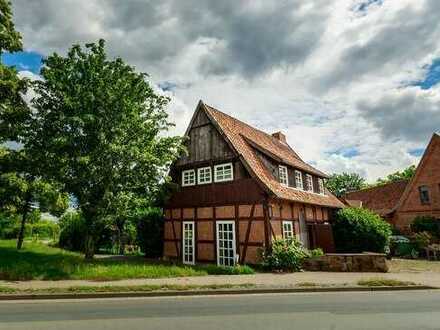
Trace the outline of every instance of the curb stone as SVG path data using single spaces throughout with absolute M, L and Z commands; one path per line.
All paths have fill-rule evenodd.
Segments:
M 414 286 L 388 286 L 366 287 L 327 287 L 305 288 L 265 288 L 257 289 L 207 290 L 169 291 L 135 292 L 117 292 L 77 293 L 37 294 L 0 294 L 0 301 L 17 300 L 44 300 L 51 299 L 55 300 L 60 299 L 82 299 L 105 298 L 123 298 L 146 297 L 166 297 L 189 296 L 224 295 L 257 294 L 286 293 L 302 293 L 347 292 L 402 291 L 427 290 L 438 290 L 439 288 L 430 286 L 420 285 Z

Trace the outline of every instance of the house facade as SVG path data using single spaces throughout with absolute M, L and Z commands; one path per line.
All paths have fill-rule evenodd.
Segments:
M 429 143 L 416 170 L 414 177 L 410 180 L 405 180 L 388 184 L 381 186 L 349 193 L 344 197 L 348 202 L 353 201 L 360 201 L 362 207 L 368 208 L 382 216 L 399 230 L 406 232 L 410 230 L 410 226 L 416 216 L 431 216 L 440 220 L 440 135 L 435 133 Z
M 269 246 L 273 239 L 282 237 L 288 239 L 295 236 L 302 241 L 305 246 L 312 247 L 320 246 L 327 252 L 334 251 L 334 245 L 330 223 L 333 212 L 344 205 L 324 188 L 325 174 L 304 162 L 287 143 L 284 135 L 280 132 L 269 135 L 207 105 L 200 100 L 186 133 L 188 154 L 177 160 L 171 167 L 170 174 L 173 181 L 178 187 L 165 206 L 164 256 L 171 259 L 177 259 L 189 264 L 206 262 L 229 266 L 238 263 L 257 263 L 259 259 L 259 249 Z

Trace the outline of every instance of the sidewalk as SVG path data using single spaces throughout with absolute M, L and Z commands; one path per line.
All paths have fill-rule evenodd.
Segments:
M 8 287 L 22 290 L 31 289 L 66 288 L 77 286 L 113 286 L 158 285 L 223 285 L 227 284 L 232 285 L 237 285 L 252 284 L 259 288 L 291 288 L 306 283 L 311 283 L 317 286 L 357 286 L 357 281 L 366 279 L 377 278 L 392 279 L 402 281 L 407 281 L 422 285 L 440 288 L 440 273 L 436 272 L 410 273 L 412 272 L 388 273 L 343 273 L 321 272 L 300 272 L 285 274 L 261 273 L 253 275 L 217 275 L 194 277 L 166 278 L 154 279 L 132 279 L 116 281 L 97 281 L 75 280 L 45 281 L 0 281 L 0 287 Z

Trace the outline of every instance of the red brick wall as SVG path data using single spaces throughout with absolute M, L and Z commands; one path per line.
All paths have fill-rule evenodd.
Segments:
M 419 215 L 429 215 L 440 218 L 440 138 L 436 138 L 431 143 L 419 166 L 415 180 L 411 185 L 411 190 L 394 216 L 393 222 L 398 229 L 407 230 L 415 217 Z M 430 204 L 423 205 L 420 200 L 419 187 L 423 185 L 427 186 L 429 190 L 430 200 Z

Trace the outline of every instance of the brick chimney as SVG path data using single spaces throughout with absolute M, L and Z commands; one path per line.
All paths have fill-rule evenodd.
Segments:
M 281 142 L 286 144 L 287 143 L 286 138 L 286 136 L 280 131 L 278 132 L 276 132 L 272 134 L 272 136 Z

